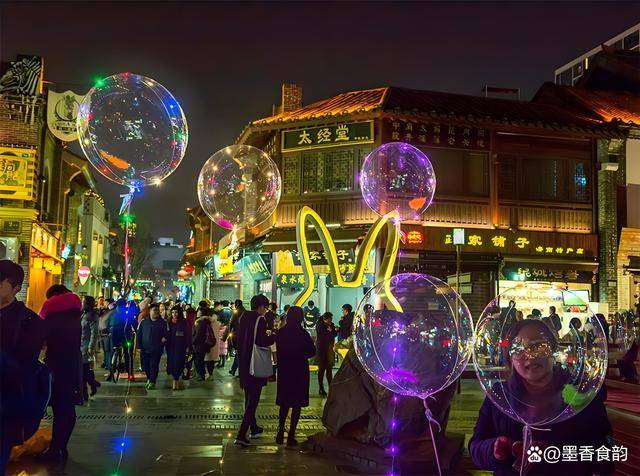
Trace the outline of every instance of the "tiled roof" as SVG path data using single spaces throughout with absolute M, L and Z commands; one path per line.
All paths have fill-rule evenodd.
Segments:
M 567 86 L 555 86 L 564 94 L 574 98 L 578 101 L 586 108 L 592 111 L 602 120 L 606 122 L 620 121 L 626 123 L 640 125 L 640 96 L 631 92 L 619 91 L 602 91 L 571 87 Z
M 258 125 L 272 124 L 283 122 L 300 121 L 309 120 L 321 117 L 336 116 L 372 111 L 381 107 L 383 103 L 384 96 L 388 88 L 373 89 L 343 93 L 333 97 L 313 103 L 293 111 L 281 113 L 276 115 L 255 121 L 251 124 Z
M 345 93 L 310 104 L 298 110 L 283 113 L 255 121 L 250 125 L 255 126 L 272 126 L 294 122 L 337 117 L 343 115 L 362 113 L 383 112 L 389 114 L 428 116 L 443 120 L 460 120 L 470 122 L 568 130 L 591 133 L 599 131 L 600 120 L 576 113 L 548 104 L 482 97 L 440 92 L 417 90 L 393 87 L 386 87 Z

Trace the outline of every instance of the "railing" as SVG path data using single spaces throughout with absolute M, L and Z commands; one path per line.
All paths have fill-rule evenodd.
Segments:
M 573 233 L 592 233 L 592 213 L 590 208 L 577 209 L 556 207 L 552 208 L 543 204 L 539 206 L 521 206 L 511 204 L 499 206 L 498 223 L 499 228 L 514 228 L 523 230 L 568 232 Z M 361 195 L 350 194 L 333 197 L 316 197 L 310 196 L 295 200 L 284 198 L 279 205 L 276 216 L 276 227 L 286 228 L 295 227 L 295 221 L 298 210 L 304 205 L 312 207 L 323 219 L 326 223 L 338 223 L 346 225 L 373 223 L 378 216 L 362 201 Z M 487 199 L 472 199 L 466 201 L 444 198 L 432 203 L 423 218 L 429 226 L 463 226 L 485 228 L 492 228 L 490 206 Z

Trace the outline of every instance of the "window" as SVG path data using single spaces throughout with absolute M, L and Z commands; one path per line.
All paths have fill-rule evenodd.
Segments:
M 625 37 L 623 41 L 623 45 L 625 50 L 630 50 L 638 47 L 640 38 L 640 31 L 635 31 L 630 34 L 626 37 Z
M 299 157 L 293 155 L 290 159 L 285 157 L 285 169 L 284 173 L 290 184 L 285 186 L 286 193 L 299 193 L 299 188 L 304 194 L 313 193 L 340 192 L 347 192 L 356 190 L 356 167 L 359 167 L 364 156 L 371 151 L 370 147 L 348 149 L 338 148 L 316 151 L 312 150 L 300 152 Z M 286 169 L 299 170 L 292 166 L 294 162 L 299 164 L 301 160 L 302 167 L 301 187 L 294 187 L 297 177 Z
M 506 155 L 499 155 L 499 197 L 507 199 L 588 203 L 591 201 L 591 166 L 588 161 L 573 159 L 537 157 L 522 157 Z
M 429 158 L 435 170 L 437 182 L 436 193 L 446 195 L 471 196 L 488 196 L 488 154 L 454 149 L 422 148 Z
M 572 83 L 572 72 L 571 68 L 568 68 L 560 73 L 560 85 L 571 85 Z
M 587 202 L 590 200 L 590 196 L 589 179 L 588 172 L 590 168 L 588 163 L 584 162 L 576 162 L 574 165 L 574 180 L 575 197 L 577 201 L 582 201 Z
M 283 194 L 289 194 L 296 195 L 300 194 L 300 180 L 299 156 L 287 154 L 283 156 L 283 168 L 282 172 L 283 176 Z
M 354 182 L 354 177 L 355 155 L 353 150 L 336 150 L 334 151 L 310 151 L 301 153 L 303 164 L 303 193 L 318 193 L 353 190 Z

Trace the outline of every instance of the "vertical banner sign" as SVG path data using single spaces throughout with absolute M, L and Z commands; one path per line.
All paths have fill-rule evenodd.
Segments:
M 53 135 L 65 142 L 70 142 L 77 139 L 76 120 L 77 118 L 79 105 L 85 96 L 78 95 L 70 91 L 59 93 L 49 90 L 47 104 L 47 122 L 49 129 Z
M 24 149 L 0 147 L 0 198 L 23 200 L 33 200 L 34 189 L 35 149 Z

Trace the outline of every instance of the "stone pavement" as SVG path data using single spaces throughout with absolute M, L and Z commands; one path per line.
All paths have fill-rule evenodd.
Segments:
M 313 476 L 357 473 L 356 468 L 345 462 L 333 461 L 303 451 L 275 445 L 274 439 L 278 423 L 278 408 L 275 404 L 276 384 L 270 383 L 263 393 L 258 412 L 258 423 L 265 428 L 265 436 L 247 449 L 236 448 L 232 441 L 242 416 L 244 399 L 236 379 L 228 375 L 227 369 L 218 370 L 214 382 L 186 382 L 186 390 L 173 392 L 165 375 L 161 374 L 157 390 L 146 391 L 143 378 L 129 386 L 123 379 L 117 384 L 104 383 L 95 399 L 85 406 L 78 408 L 78 421 L 70 443 L 70 458 L 65 468 L 45 468 L 24 457 L 9 467 L 9 474 L 34 475 L 104 476 L 185 475 L 226 475 L 230 476 L 261 475 L 295 475 Z M 465 448 L 474 426 L 483 395 L 476 380 L 462 380 L 462 392 L 455 395 L 446 431 L 466 434 Z M 321 421 L 324 398 L 318 396 L 316 376 L 313 372 L 310 407 L 303 411 L 297 435 L 298 441 L 303 442 L 307 436 L 324 430 Z M 466 449 L 454 468 L 453 474 L 477 476 L 491 474 L 475 470 Z M 131 413 L 126 412 L 124 396 L 128 390 Z M 50 426 L 50 417 L 46 417 L 43 425 Z M 97 375 L 102 379 L 103 370 Z

